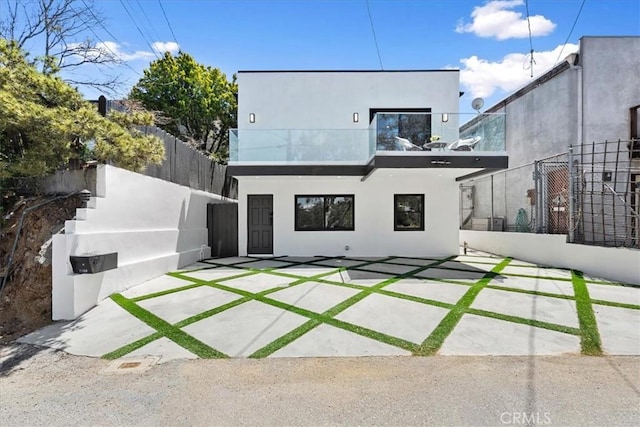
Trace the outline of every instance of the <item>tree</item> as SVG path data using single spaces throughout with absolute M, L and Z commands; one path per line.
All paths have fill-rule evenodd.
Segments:
M 93 33 L 98 26 L 103 26 L 104 19 L 95 8 L 92 0 L 34 0 L 30 1 L 18 0 L 4 0 L 0 7 L 3 11 L 4 18 L 0 19 L 0 37 L 14 41 L 21 50 L 31 49 L 37 55 L 33 60 L 44 74 L 52 74 L 64 70 L 69 70 L 89 64 L 100 65 L 116 64 L 121 62 L 117 55 L 105 45 L 89 38 L 83 38 L 88 31 Z M 120 85 L 119 77 L 106 77 L 101 80 L 83 80 L 66 79 L 67 83 L 101 88 L 112 92 Z
M 160 113 L 166 120 L 158 122 L 158 126 L 188 142 L 192 143 L 199 149 L 210 155 L 214 159 L 221 162 L 226 162 L 228 155 L 228 129 L 237 126 L 237 86 L 234 76 L 231 82 L 227 80 L 226 75 L 218 69 L 199 64 L 188 54 L 180 52 L 176 57 L 167 52 L 162 58 L 152 62 L 140 80 L 134 85 L 129 97 L 140 102 L 146 108 Z
M 127 169 L 139 171 L 150 163 L 161 163 L 164 157 L 164 145 L 156 137 L 144 135 L 134 128 L 139 125 L 150 125 L 154 119 L 152 113 L 140 112 L 129 115 L 122 113 L 113 113 L 108 117 L 102 117 L 94 106 L 83 100 L 81 95 L 58 77 L 42 73 L 26 60 L 24 53 L 14 44 L 0 38 L 0 178 L 28 176 L 42 176 L 67 165 L 70 159 L 96 159 L 103 162 L 110 162 Z

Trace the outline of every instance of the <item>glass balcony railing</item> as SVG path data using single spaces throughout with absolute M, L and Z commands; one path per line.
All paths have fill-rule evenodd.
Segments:
M 285 130 L 231 129 L 229 142 L 230 162 L 266 162 L 275 164 L 279 162 L 290 163 L 347 163 L 351 164 L 366 163 L 374 154 L 371 144 L 370 131 L 366 129 L 326 130 L 293 129 Z
M 231 129 L 229 135 L 230 163 L 266 163 L 273 164 L 284 163 L 355 164 L 366 164 L 376 153 L 403 152 L 407 155 L 427 155 L 431 152 L 451 151 L 452 152 L 478 151 L 505 152 L 505 114 L 400 113 L 394 112 L 375 114 L 368 129 Z M 466 123 L 460 128 L 460 122 Z

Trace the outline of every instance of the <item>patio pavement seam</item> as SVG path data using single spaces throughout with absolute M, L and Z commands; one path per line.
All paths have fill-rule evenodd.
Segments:
M 411 277 L 415 274 L 434 266 L 450 260 L 452 257 L 448 257 L 444 259 L 437 260 L 424 266 L 418 266 L 414 269 L 402 274 L 396 275 L 373 286 L 362 290 L 357 294 L 345 300 L 321 314 L 325 319 L 324 323 L 339 327 L 369 338 L 375 339 L 374 335 L 385 340 L 376 339 L 379 341 L 398 346 L 409 351 L 415 351 L 416 345 L 405 340 L 345 322 L 333 318 L 338 314 L 370 295 L 386 286 L 404 278 Z M 316 322 L 309 321 L 281 337 L 278 341 L 280 345 L 272 345 L 273 342 L 259 350 L 249 357 L 266 357 L 294 341 L 321 324 Z M 382 260 L 378 260 L 370 263 L 385 262 Z M 393 259 L 398 257 L 388 257 L 385 259 Z M 344 328 L 345 324 L 350 326 L 348 328 Z M 391 342 L 405 345 L 400 346 Z M 347 270 L 355 269 L 352 267 Z
M 572 278 L 499 273 L 513 260 L 507 257 L 496 264 L 487 262 L 495 267 L 474 283 L 458 282 L 454 280 L 433 278 L 427 280 L 470 287 L 456 304 L 443 302 L 387 290 L 383 288 L 402 279 L 411 278 L 423 271 L 433 268 L 469 272 L 469 270 L 437 266 L 449 261 L 464 263 L 477 261 L 456 261 L 458 255 L 436 260 L 426 265 L 403 264 L 401 257 L 393 256 L 370 260 L 352 259 L 345 257 L 324 257 L 307 261 L 288 261 L 282 257 L 247 259 L 234 264 L 210 263 L 212 267 L 169 273 L 170 276 L 191 282 L 191 284 L 129 299 L 119 294 L 112 295 L 112 299 L 127 311 L 153 328 L 156 332 L 104 355 L 108 359 L 120 357 L 165 336 L 180 346 L 202 358 L 228 356 L 194 338 L 180 328 L 210 317 L 249 301 L 256 301 L 301 315 L 309 320 L 249 355 L 253 358 L 267 357 L 319 326 L 323 324 L 332 326 L 421 355 L 435 354 L 455 328 L 463 315 L 467 313 L 574 335 L 581 337 L 582 354 L 602 354 L 600 338 L 592 304 L 598 304 L 640 310 L 638 305 L 610 301 L 590 299 L 586 283 L 602 284 L 597 281 L 585 280 L 581 272 L 571 270 Z M 372 294 L 377 294 L 443 308 L 450 310 L 422 344 L 418 345 L 402 339 L 334 318 L 338 314 Z M 472 303 L 483 288 L 575 301 L 580 325 L 579 329 L 538 320 L 471 308 Z M 202 286 L 208 286 L 237 294 L 238 299 L 171 324 L 140 306 L 136 302 L 191 289 Z M 308 282 L 312 282 L 355 289 L 361 291 L 322 313 L 316 312 L 270 298 L 265 295 Z M 571 282 L 574 289 L 575 296 L 489 284 L 499 275 Z M 225 285 L 223 282 L 262 273 L 293 279 L 298 279 L 284 286 L 279 286 L 255 293 Z M 383 274 L 393 276 L 372 286 L 367 286 L 322 279 L 338 272 L 352 270 Z M 213 270 L 224 267 L 242 270 L 243 273 L 208 281 L 190 277 L 189 273 L 202 270 Z M 289 268 L 302 265 L 331 269 L 316 275 L 307 277 L 285 272 Z M 365 268 L 377 263 L 416 267 L 402 274 L 397 274 Z M 335 268 L 315 263 L 332 259 L 342 259 L 363 262 L 352 266 Z M 263 268 L 242 267 L 241 264 L 270 260 L 289 264 L 285 266 Z
M 500 271 L 510 263 L 513 258 L 506 257 L 490 271 L 486 273 L 484 277 L 477 281 L 459 300 L 456 304 L 442 320 L 438 325 L 424 341 L 418 349 L 417 354 L 422 355 L 433 355 L 438 351 L 446 339 L 451 333 L 457 324 L 483 288 L 500 273 Z
M 120 294 L 116 293 L 111 296 L 112 300 L 135 317 L 144 322 L 164 336 L 180 346 L 201 358 L 225 358 L 229 356 L 212 348 L 199 340 L 145 309 Z

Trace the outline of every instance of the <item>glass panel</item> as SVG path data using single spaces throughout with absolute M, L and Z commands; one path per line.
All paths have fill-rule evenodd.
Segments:
M 470 140 L 474 138 L 479 138 L 479 142 L 473 147 L 475 151 L 505 151 L 505 114 L 492 114 L 482 113 L 463 125 L 460 130 L 460 140 Z
M 293 162 L 337 163 L 346 162 L 350 164 L 367 163 L 371 157 L 370 150 L 370 133 L 368 129 L 236 129 L 232 129 L 230 133 L 230 160 L 234 162 Z
M 396 195 L 395 198 L 395 230 L 424 230 L 423 219 L 423 213 L 424 195 Z
M 302 197 L 296 196 L 296 223 L 295 230 L 319 230 L 323 229 L 324 223 L 324 197 Z
M 326 212 L 325 216 L 326 220 L 325 225 L 326 229 L 333 230 L 354 230 L 353 221 L 353 196 L 327 196 L 325 199 Z
M 501 152 L 505 151 L 505 113 L 464 114 L 444 113 L 377 113 L 373 118 L 368 129 L 233 129 L 229 132 L 230 163 L 306 164 L 367 164 L 377 151 L 394 151 L 409 152 L 422 155 L 432 151 L 439 155 L 444 151 L 484 151 Z

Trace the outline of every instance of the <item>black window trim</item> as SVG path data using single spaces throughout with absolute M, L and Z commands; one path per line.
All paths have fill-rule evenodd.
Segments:
M 329 232 L 338 231 L 355 231 L 355 194 L 294 194 L 294 231 L 331 231 Z M 323 198 L 332 197 L 340 197 L 351 198 L 351 220 L 352 228 L 298 228 L 298 212 L 297 205 L 298 207 L 297 198 Z M 325 200 L 324 205 L 325 215 L 326 213 L 326 202 Z
M 394 203 L 393 207 L 394 213 L 394 231 L 425 231 L 425 194 L 417 193 L 409 193 L 411 194 L 403 193 L 398 194 L 394 194 Z M 420 203 L 421 207 L 420 216 L 420 228 L 398 228 L 398 196 L 415 196 L 420 197 Z

